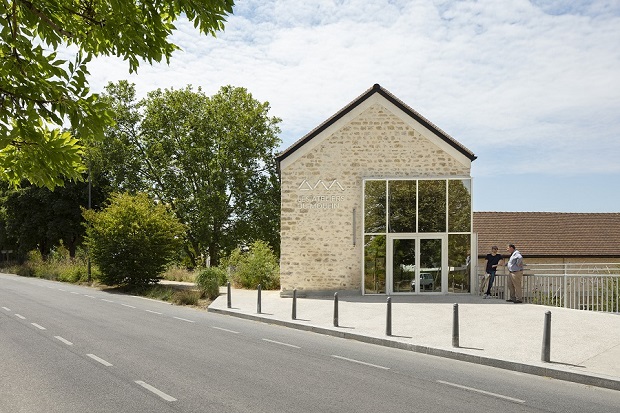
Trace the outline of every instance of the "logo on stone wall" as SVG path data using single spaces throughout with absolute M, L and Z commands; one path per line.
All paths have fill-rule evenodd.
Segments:
M 324 190 L 329 191 L 333 190 L 338 191 L 346 191 L 337 180 L 330 181 L 326 181 L 319 179 L 313 186 L 309 181 L 304 179 L 300 185 L 298 189 L 302 191 L 311 191 L 319 189 L 320 190 Z

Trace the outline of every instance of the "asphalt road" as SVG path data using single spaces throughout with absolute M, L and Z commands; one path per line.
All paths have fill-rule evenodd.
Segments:
M 402 412 L 620 412 L 620 392 L 565 382 L 363 343 L 215 314 L 141 298 L 103 292 L 94 289 L 36 279 L 0 275 L 0 412 L 377 412 L 381 411 Z

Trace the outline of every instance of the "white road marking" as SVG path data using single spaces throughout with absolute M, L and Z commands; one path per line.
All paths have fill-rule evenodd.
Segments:
M 160 315 L 164 314 L 163 313 L 150 310 L 146 309 L 148 310 L 145 310 L 145 311 L 156 314 Z
M 136 307 L 131 305 L 125 304 L 121 304 L 121 305 L 126 307 L 133 308 L 135 309 Z
M 11 310 L 10 309 L 6 307 L 2 307 L 2 309 L 3 309 L 10 312 Z
M 237 334 L 239 334 L 239 332 L 223 328 L 219 327 L 217 327 L 213 326 L 212 328 L 227 332 Z
M 507 400 L 514 402 L 523 404 L 526 401 L 507 396 L 494 393 L 486 391 L 465 386 L 448 382 L 437 380 L 437 382 L 443 384 L 455 387 L 462 389 L 479 393 Z
M 84 296 L 89 298 L 93 298 L 93 299 L 97 297 L 95 297 L 90 295 L 84 294 Z
M 114 303 L 114 301 L 105 299 L 100 299 L 105 302 Z
M 41 330 L 45 330 L 47 329 L 42 326 L 36 323 L 32 323 L 30 324 Z
M 24 318 L 25 320 L 25 317 L 19 314 L 15 313 L 15 316 L 23 320 Z
M 65 339 L 60 336 L 54 336 L 55 338 L 64 343 L 68 345 L 73 345 L 73 343 Z
M 357 360 L 344 357 L 335 355 L 332 355 L 332 357 L 360 364 L 385 370 L 389 370 L 391 368 L 387 367 L 381 366 Z
M 148 384 L 142 381 L 135 381 L 135 383 L 139 385 L 157 395 L 163 399 L 170 402 L 176 401 L 177 399 L 167 394 Z
M 81 293 L 77 292 L 71 291 L 73 292 L 69 292 L 72 294 L 78 295 Z
M 182 321 L 191 322 L 189 323 L 194 323 L 195 321 L 190 320 L 174 316 L 172 317 L 174 318 Z
M 58 288 L 59 291 L 67 292 L 66 291 L 65 289 Z
M 93 354 L 87 354 L 87 356 L 100 363 L 104 365 L 105 366 L 109 367 L 113 366 L 112 364 L 100 358 Z
M 294 345 L 286 343 L 276 341 L 268 339 L 263 338 L 263 340 L 272 343 L 282 345 L 298 349 L 302 348 L 301 347 Z

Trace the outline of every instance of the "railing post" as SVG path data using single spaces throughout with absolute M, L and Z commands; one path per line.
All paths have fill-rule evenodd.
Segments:
M 227 308 L 231 308 L 231 286 L 230 282 L 227 282 Z
M 392 306 L 391 297 L 387 297 L 387 306 L 386 327 L 386 335 L 391 337 L 392 333 Z
M 257 313 L 260 314 L 261 312 L 261 286 L 262 285 L 258 284 L 258 289 L 257 306 Z
M 563 296 L 564 304 L 564 308 L 569 308 L 568 297 L 568 276 L 567 272 L 566 263 L 564 265 L 564 275 L 563 279 L 564 283 L 563 289 L 564 287 Z
M 452 340 L 452 346 L 455 347 L 459 347 L 459 324 L 458 305 L 456 302 L 453 306 L 453 319 Z
M 338 294 L 337 291 L 334 295 L 334 306 L 333 323 L 334 327 L 338 327 Z
M 544 362 L 550 362 L 550 356 L 551 334 L 551 312 L 547 311 L 545 314 L 544 325 L 542 350 L 541 359 Z
M 295 288 L 293 291 L 292 311 L 292 319 L 295 320 L 296 320 L 297 298 L 297 291 Z

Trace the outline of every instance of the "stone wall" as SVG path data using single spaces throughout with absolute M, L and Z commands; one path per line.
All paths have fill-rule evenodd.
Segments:
M 294 161 L 281 167 L 281 279 L 282 295 L 288 295 L 295 287 L 299 292 L 349 290 L 361 291 L 363 238 L 362 219 L 362 191 L 364 178 L 466 177 L 470 177 L 470 162 L 457 159 L 439 146 L 443 143 L 423 127 L 415 128 L 415 122 L 406 122 L 381 103 L 375 101 L 321 136 L 313 137 L 314 143 L 308 143 L 298 150 Z

